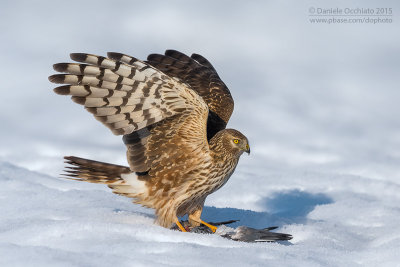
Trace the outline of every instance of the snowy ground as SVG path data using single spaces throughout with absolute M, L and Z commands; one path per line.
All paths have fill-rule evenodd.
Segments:
M 242 266 L 246 265 L 289 266 L 398 266 L 398 253 L 400 249 L 400 134 L 399 75 L 400 71 L 399 4 L 395 1 L 338 1 L 332 6 L 326 1 L 321 7 L 393 7 L 393 24 L 310 24 L 308 14 L 310 7 L 320 7 L 312 1 L 259 2 L 223 1 L 203 1 L 201 5 L 176 1 L 162 1 L 144 4 L 140 1 L 70 1 L 56 4 L 52 1 L 2 1 L 0 5 L 2 100 L 0 112 L 0 266 L 189 266 Z M 212 62 L 231 90 L 236 102 L 230 127 L 239 129 L 249 137 L 252 154 L 243 156 L 235 173 L 226 185 L 207 199 L 203 218 L 210 221 L 241 219 L 235 224 L 254 227 L 279 226 L 279 231 L 292 234 L 295 238 L 287 243 L 250 244 L 230 241 L 217 236 L 175 232 L 153 225 L 153 212 L 130 203 L 129 199 L 114 195 L 104 186 L 64 180 L 57 178 L 63 167 L 62 155 L 73 155 L 126 165 L 123 143 L 82 109 L 67 98 L 55 95 L 47 79 L 53 63 L 67 61 L 69 52 L 89 52 L 103 54 L 107 51 L 120 51 L 141 58 L 152 52 L 161 52 L 168 48 L 203 54 Z

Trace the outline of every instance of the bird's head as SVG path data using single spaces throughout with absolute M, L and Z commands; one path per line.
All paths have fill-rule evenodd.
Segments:
M 233 151 L 240 155 L 244 152 L 250 154 L 250 148 L 248 140 L 246 136 L 245 136 L 240 132 L 236 130 L 232 129 L 225 129 L 226 133 L 224 137 L 225 144 L 229 145 Z

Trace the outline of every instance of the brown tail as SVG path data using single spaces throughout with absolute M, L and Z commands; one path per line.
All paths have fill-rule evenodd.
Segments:
M 129 167 L 100 162 L 92 160 L 71 156 L 64 157 L 66 165 L 65 171 L 62 175 L 69 179 L 88 182 L 93 183 L 98 183 L 111 185 L 112 184 L 118 184 L 123 183 L 123 179 L 121 178 L 121 174 L 132 173 Z

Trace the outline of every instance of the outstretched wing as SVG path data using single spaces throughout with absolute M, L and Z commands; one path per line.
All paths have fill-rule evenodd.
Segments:
M 157 54 L 150 54 L 147 59 L 147 62 L 171 77 L 175 77 L 187 84 L 201 96 L 207 104 L 210 110 L 209 115 L 207 129 L 207 135 L 209 141 L 217 132 L 225 128 L 233 111 L 234 106 L 234 102 L 229 90 L 218 75 L 215 69 L 207 59 L 198 54 L 194 54 L 190 57 L 180 52 L 173 50 L 166 50 L 165 55 Z
M 75 63 L 61 63 L 53 65 L 56 71 L 68 73 L 49 76 L 50 82 L 68 84 L 54 89 L 56 93 L 63 95 L 71 95 L 73 101 L 84 106 L 90 112 L 116 135 L 124 135 L 124 141 L 128 148 L 128 160 L 131 170 L 146 175 L 151 168 L 159 168 L 160 163 L 169 159 L 184 157 L 186 153 L 197 147 L 208 150 L 206 139 L 206 125 L 208 110 L 206 103 L 184 83 L 172 78 L 146 63 L 129 56 L 117 53 L 108 53 L 108 58 L 89 54 L 73 53 L 71 59 L 85 64 Z M 181 149 L 175 149 L 177 144 Z

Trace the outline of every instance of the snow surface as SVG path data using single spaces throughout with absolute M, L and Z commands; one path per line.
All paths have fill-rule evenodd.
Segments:
M 0 158 L 0 266 L 261 266 L 399 266 L 400 236 L 400 119 L 400 100 L 399 6 L 398 1 L 336 1 L 334 6 L 330 2 L 298 1 L 251 1 L 204 1 L 200 3 L 176 1 L 73 1 L 58 2 L 48 1 L 1 1 L 0 6 L 1 53 Z M 65 97 L 56 96 L 47 80 L 53 63 L 67 61 L 69 52 L 87 52 L 103 54 L 108 51 L 123 52 L 141 58 L 152 52 L 162 53 L 167 48 L 202 54 L 212 62 L 230 89 L 235 100 L 235 110 L 229 126 L 240 130 L 249 138 L 252 154 L 243 156 L 235 173 L 226 185 L 207 199 L 203 219 L 210 221 L 240 219 L 234 226 L 245 225 L 257 228 L 279 225 L 278 230 L 295 236 L 290 242 L 253 244 L 230 241 L 215 235 L 202 235 L 172 231 L 153 225 L 154 211 L 131 204 L 129 199 L 113 194 L 104 186 L 59 179 L 63 164 L 62 155 L 73 155 L 126 165 L 125 149 L 120 137 L 115 137 L 89 114 Z M 308 8 L 318 7 L 389 7 L 394 9 L 393 24 L 377 24 L 315 25 L 308 22 Z

